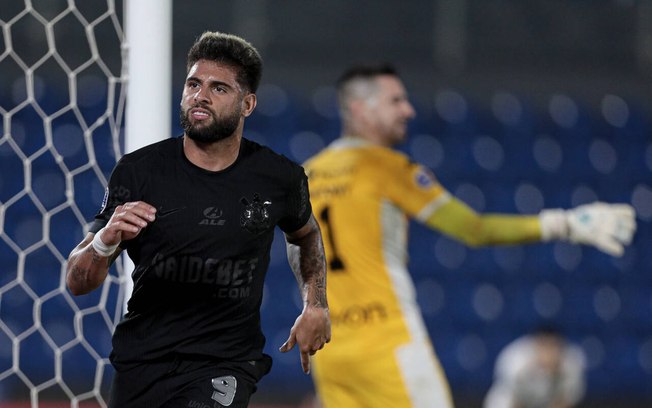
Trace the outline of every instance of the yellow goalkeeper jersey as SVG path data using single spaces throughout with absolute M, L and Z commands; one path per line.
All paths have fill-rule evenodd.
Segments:
M 449 200 L 450 196 L 427 168 L 411 161 L 407 156 L 397 151 L 353 138 L 341 138 L 304 164 L 309 180 L 313 210 L 321 226 L 327 260 L 327 291 L 332 323 L 332 342 L 315 356 L 316 360 L 359 356 L 361 352 L 370 356 L 376 352 L 389 352 L 398 345 L 414 340 L 428 341 L 415 298 L 415 289 L 407 268 L 407 242 L 408 216 L 425 222 L 436 209 Z

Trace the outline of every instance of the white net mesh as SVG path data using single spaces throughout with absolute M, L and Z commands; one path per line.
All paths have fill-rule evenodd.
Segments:
M 64 401 L 61 406 L 105 406 L 112 369 L 108 360 L 111 333 L 122 312 L 121 270 L 115 266 L 101 289 L 85 296 L 72 297 L 65 287 L 65 261 L 70 251 L 86 234 L 88 221 L 99 208 L 107 178 L 121 152 L 126 87 L 123 78 L 123 55 L 122 2 L 111 0 L 26 0 L 4 1 L 0 7 L 0 121 L 2 128 L 0 143 L 0 406 L 50 406 L 48 401 Z

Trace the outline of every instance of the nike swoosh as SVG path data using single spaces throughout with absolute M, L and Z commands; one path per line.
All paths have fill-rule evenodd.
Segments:
M 156 214 L 157 217 L 164 217 L 179 211 L 183 209 L 185 209 L 185 207 L 180 207 L 182 208 L 177 208 L 166 210 L 160 209 Z

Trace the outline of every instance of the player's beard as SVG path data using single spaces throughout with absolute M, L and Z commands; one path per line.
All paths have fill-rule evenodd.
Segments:
M 210 114 L 213 119 L 211 123 L 207 124 L 192 124 L 189 118 L 189 112 L 194 106 L 185 111 L 181 108 L 180 113 L 180 123 L 186 135 L 195 141 L 201 143 L 213 143 L 227 138 L 233 134 L 239 125 L 241 114 L 240 109 L 235 109 L 231 112 L 221 118 L 217 118 L 211 111 Z

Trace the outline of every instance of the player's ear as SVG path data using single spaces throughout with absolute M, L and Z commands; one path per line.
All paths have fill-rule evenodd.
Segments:
M 370 104 L 369 100 L 365 99 L 355 99 L 349 102 L 349 107 L 350 113 L 352 117 L 358 120 L 365 118 L 367 118 L 369 114 L 372 109 L 370 109 Z
M 361 99 L 354 99 L 349 101 L 348 105 L 348 109 L 353 116 L 358 116 L 361 114 L 365 107 L 364 101 Z
M 242 110 L 243 116 L 248 117 L 253 111 L 257 103 L 257 99 L 255 94 L 253 93 L 249 93 L 244 96 L 242 103 Z

